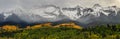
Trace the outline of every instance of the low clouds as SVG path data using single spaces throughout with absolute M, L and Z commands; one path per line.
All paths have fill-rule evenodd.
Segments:
M 0 11 L 3 11 L 10 8 L 15 8 L 13 7 L 19 6 L 29 10 L 29 9 L 34 8 L 35 8 L 45 5 L 55 5 L 61 7 L 69 7 L 73 6 L 73 7 L 77 5 L 79 5 L 83 7 L 91 7 L 95 4 L 98 3 L 103 6 L 110 6 L 115 5 L 119 7 L 120 7 L 120 3 L 119 5 L 120 1 L 118 0 L 0 0 Z
M 100 4 L 105 6 L 106 5 L 114 4 L 119 5 L 115 3 L 119 1 L 120 0 L 0 0 L 0 7 L 4 7 L 17 5 L 28 6 L 26 7 L 30 6 L 28 7 L 34 6 L 47 5 L 52 4 L 57 5 L 63 7 L 61 6 L 65 6 L 69 5 L 67 6 L 72 5 L 82 5 L 88 7 L 86 6 L 91 6 L 96 3 L 100 3 Z

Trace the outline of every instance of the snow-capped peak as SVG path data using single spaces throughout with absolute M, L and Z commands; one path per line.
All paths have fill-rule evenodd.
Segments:
M 64 19 L 68 18 L 66 19 L 70 18 L 68 19 L 73 20 L 75 21 L 83 18 L 89 15 L 89 16 L 100 17 L 101 15 L 101 13 L 107 16 L 110 16 L 108 15 L 112 13 L 111 12 L 115 13 L 115 17 L 116 16 L 118 12 L 117 12 L 116 8 L 112 7 L 108 8 L 105 8 L 98 4 L 96 4 L 91 8 L 84 8 L 79 6 L 71 7 L 67 7 L 63 8 L 52 5 L 47 6 L 38 8 L 34 8 L 29 10 L 24 9 L 22 6 L 16 6 L 12 8 L 7 9 L 2 11 L 2 13 L 0 13 L 1 14 L 5 15 L 4 16 L 4 20 L 10 16 L 14 14 L 15 15 L 19 17 L 21 19 L 28 22 L 34 22 L 41 21 L 42 18 L 43 20 L 43 18 L 48 21 L 49 20 L 51 20 L 52 18 L 53 21 L 57 19 Z
M 11 13 L 3 13 L 4 17 L 4 20 L 13 14 Z

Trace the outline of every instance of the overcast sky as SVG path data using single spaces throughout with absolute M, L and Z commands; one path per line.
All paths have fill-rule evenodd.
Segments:
M 120 0 L 0 0 L 0 11 L 2 9 L 6 9 L 17 6 L 21 6 L 25 8 L 32 8 L 44 5 L 48 5 L 51 4 L 56 5 L 62 7 L 74 6 L 78 5 L 86 7 L 91 7 L 95 4 L 98 3 L 103 6 L 108 6 L 115 5 L 119 7 L 120 7 Z

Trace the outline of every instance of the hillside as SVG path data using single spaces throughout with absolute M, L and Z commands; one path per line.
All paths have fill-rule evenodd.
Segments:
M 70 22 L 68 23 L 63 23 L 53 26 L 52 23 L 48 23 L 38 24 L 30 26 L 26 26 L 25 28 L 20 28 L 19 25 L 5 25 L 1 27 L 0 28 L 0 39 L 120 39 L 120 24 L 112 25 L 113 24 L 109 25 L 111 24 L 107 25 L 109 24 L 105 25 L 94 26 L 93 28 L 93 26 L 85 28 L 82 27 L 75 24 L 76 23 Z

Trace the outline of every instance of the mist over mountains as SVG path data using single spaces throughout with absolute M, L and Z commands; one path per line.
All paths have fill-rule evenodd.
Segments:
M 61 22 L 59 21 L 63 22 L 67 22 L 72 21 L 83 24 L 96 24 L 94 23 L 103 24 L 105 23 L 108 24 L 110 23 L 110 24 L 114 23 L 112 24 L 120 23 L 120 8 L 116 7 L 118 6 L 112 6 L 104 7 L 100 6 L 102 5 L 96 4 L 91 8 L 82 7 L 78 5 L 77 5 L 74 7 L 61 7 L 54 5 L 46 5 L 41 7 L 35 8 L 28 10 L 25 9 L 20 6 L 17 6 L 13 8 L 11 8 L 7 10 L 2 11 L 0 14 L 0 23 L 8 22 L 21 23 L 35 23 L 50 22 Z

